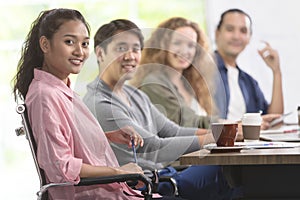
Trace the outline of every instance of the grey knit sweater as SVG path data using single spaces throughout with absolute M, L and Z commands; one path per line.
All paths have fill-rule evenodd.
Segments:
M 163 167 L 169 163 L 174 161 L 184 154 L 195 151 L 200 149 L 198 138 L 194 134 L 197 128 L 187 128 L 181 127 L 171 121 L 156 108 L 150 101 L 147 95 L 146 95 L 141 91 L 127 85 L 123 85 L 123 89 L 129 99 L 131 106 L 127 105 L 120 100 L 104 82 L 97 77 L 96 79 L 87 86 L 87 93 L 83 99 L 85 103 L 97 119 L 104 131 L 116 130 L 128 125 L 133 127 L 144 139 L 144 147 L 137 147 L 137 152 L 138 164 L 144 169 L 158 169 Z M 133 162 L 133 152 L 127 145 L 111 144 L 112 148 L 116 155 L 120 165 L 125 164 L 129 162 Z

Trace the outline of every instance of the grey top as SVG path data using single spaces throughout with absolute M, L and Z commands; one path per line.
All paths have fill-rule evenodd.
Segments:
M 194 136 L 196 128 L 183 128 L 171 121 L 160 112 L 150 101 L 147 95 L 146 95 L 141 91 L 124 84 L 123 89 L 127 96 L 130 102 L 131 107 L 127 105 L 120 100 L 104 82 L 97 77 L 96 79 L 87 86 L 87 93 L 83 99 L 85 103 L 97 119 L 105 132 L 118 129 L 128 125 L 133 127 L 144 139 L 144 147 L 137 147 L 137 152 L 138 164 L 144 169 L 158 169 L 163 167 L 169 163 L 174 161 L 184 154 L 192 152 L 200 149 L 197 136 Z M 120 165 L 125 164 L 129 162 L 133 162 L 133 152 L 127 145 L 111 144 L 112 148 L 116 155 Z

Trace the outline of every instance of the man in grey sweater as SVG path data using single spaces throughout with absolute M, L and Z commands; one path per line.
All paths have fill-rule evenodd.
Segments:
M 140 29 L 131 21 L 118 19 L 104 25 L 99 28 L 94 38 L 94 47 L 100 72 L 98 77 L 88 85 L 88 91 L 83 100 L 97 119 L 105 131 L 115 130 L 127 126 L 131 126 L 144 138 L 144 146 L 136 148 L 137 156 L 137 163 L 144 169 L 160 169 L 179 158 L 183 154 L 198 150 L 205 143 L 214 142 L 211 133 L 204 129 L 190 128 L 181 127 L 169 120 L 159 111 L 155 107 L 144 93 L 132 87 L 125 84 L 125 82 L 133 77 L 137 66 L 141 57 L 141 51 L 143 47 L 143 36 Z M 231 199 L 232 190 L 228 185 L 219 166 L 191 166 L 175 176 L 178 186 L 180 197 L 190 199 Z M 124 164 L 130 162 L 134 162 L 133 151 L 125 145 L 119 145 L 111 144 L 114 151 L 120 164 Z M 159 191 L 164 195 L 167 191 Z

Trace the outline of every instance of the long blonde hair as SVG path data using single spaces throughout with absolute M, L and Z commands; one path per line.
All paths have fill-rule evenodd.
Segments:
M 147 67 L 139 67 L 135 77 L 129 83 L 138 88 L 142 83 L 144 78 L 149 74 L 159 70 L 161 72 L 165 71 L 164 66 L 169 65 L 167 58 L 169 43 L 172 35 L 179 27 L 191 27 L 197 34 L 197 44 L 198 42 L 196 53 L 193 61 L 189 67 L 183 71 L 183 76 L 191 86 L 199 103 L 209 115 L 215 114 L 216 111 L 213 99 L 214 89 L 214 83 L 213 78 L 216 67 L 209 53 L 210 49 L 208 40 L 205 34 L 196 23 L 181 17 L 173 17 L 161 23 L 152 33 L 150 38 L 146 41 L 144 49 L 142 53 L 142 58 L 140 64 Z M 151 63 L 156 64 L 160 64 L 161 67 L 152 67 Z

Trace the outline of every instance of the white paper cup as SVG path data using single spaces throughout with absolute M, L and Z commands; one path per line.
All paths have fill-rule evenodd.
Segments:
M 262 121 L 261 114 L 259 113 L 247 113 L 243 115 L 242 122 L 242 126 L 244 141 L 246 142 L 251 141 L 255 141 L 259 140 L 260 133 L 260 129 Z

